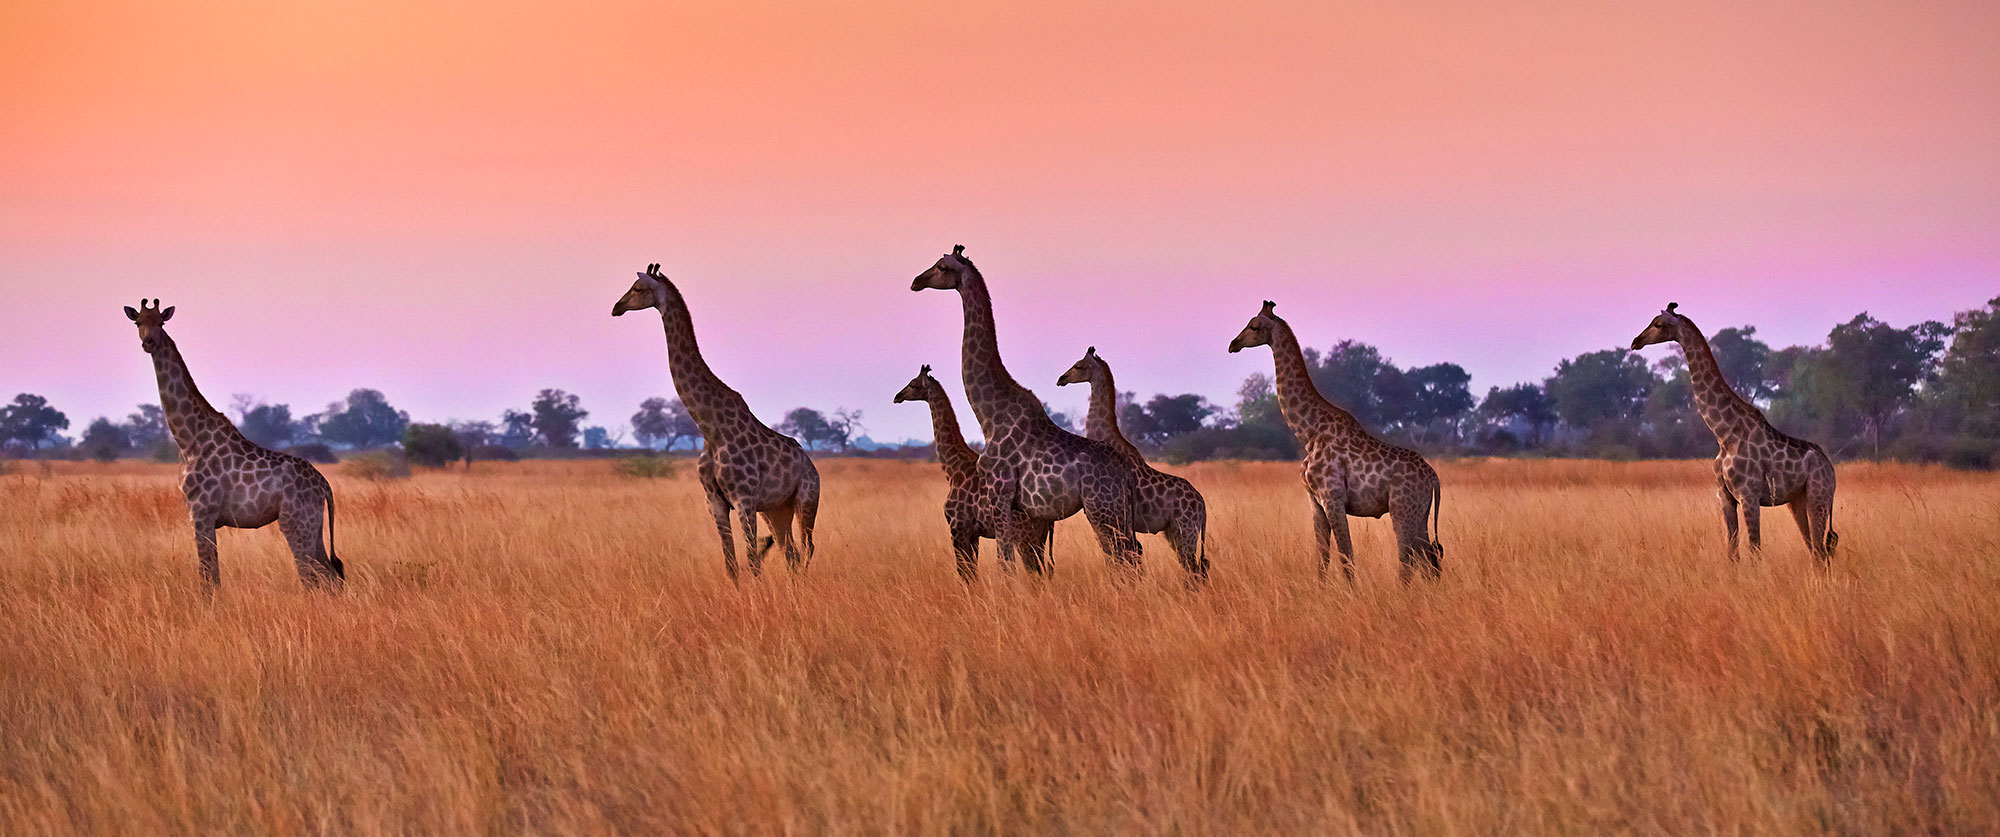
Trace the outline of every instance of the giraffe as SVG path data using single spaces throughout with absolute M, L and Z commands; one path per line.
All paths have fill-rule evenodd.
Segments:
M 136 324 L 142 349 L 152 358 L 165 420 L 179 449 L 183 467 L 182 486 L 195 536 L 200 575 L 209 591 L 219 588 L 221 582 L 216 535 L 217 527 L 255 529 L 277 522 L 292 554 L 301 582 L 309 589 L 342 587 L 345 566 L 333 551 L 334 502 L 329 483 L 310 463 L 300 457 L 263 448 L 244 437 L 224 415 L 209 404 L 198 390 L 177 347 L 164 328 L 176 308 L 161 309 L 157 298 L 149 305 L 142 298 L 140 308 L 124 307 L 125 315 Z M 323 508 L 327 541 L 320 541 Z
M 979 453 L 966 443 L 944 387 L 931 374 L 931 367 L 925 364 L 914 379 L 895 395 L 894 402 L 919 401 L 929 403 L 933 425 L 935 450 L 949 487 L 945 503 L 945 516 L 950 531 L 958 572 L 966 582 L 976 580 L 979 539 L 998 539 L 997 529 L 980 514 L 978 472 Z M 1052 524 L 1040 521 L 1030 521 L 1036 541 L 1046 543 L 1053 530 Z
M 820 482 L 816 467 L 796 441 L 765 426 L 751 412 L 741 395 L 722 382 L 702 359 L 686 303 L 677 288 L 652 263 L 614 305 L 612 316 L 650 308 L 660 311 L 668 346 L 669 365 L 676 391 L 703 435 L 704 445 L 697 463 L 697 473 L 720 538 L 725 568 L 731 581 L 738 580 L 739 568 L 731 534 L 730 513 L 734 508 L 740 523 L 751 574 L 760 576 L 763 558 L 774 538 L 758 542 L 756 514 L 762 513 L 793 572 L 805 570 L 814 553 L 813 532 L 820 500 Z M 799 524 L 798 543 L 794 542 L 791 526 L 795 515 Z
M 1328 537 L 1331 533 L 1340 554 L 1342 574 L 1353 583 L 1353 552 L 1347 516 L 1391 516 L 1398 544 L 1400 578 L 1407 584 L 1415 571 L 1436 579 L 1441 573 L 1442 546 L 1435 533 L 1441 525 L 1441 491 L 1437 472 L 1415 451 L 1371 437 L 1354 416 L 1325 399 L 1312 382 L 1302 350 L 1289 324 L 1275 314 L 1273 302 L 1266 300 L 1261 310 L 1229 344 L 1230 353 L 1266 344 L 1272 348 L 1280 410 L 1304 449 L 1302 476 L 1314 506 L 1315 539 L 1320 555 L 1320 572 L 1323 578 L 1329 565 Z
M 1116 412 L 1117 390 L 1109 364 L 1096 354 L 1094 346 L 1056 381 L 1058 386 L 1087 382 L 1091 389 L 1084 435 L 1109 445 L 1134 463 L 1137 469 L 1134 529 L 1139 532 L 1165 535 L 1185 570 L 1197 580 L 1206 578 L 1210 564 L 1205 555 L 1206 511 L 1204 498 L 1187 479 L 1158 471 L 1147 464 L 1141 452 L 1121 433 Z
M 1788 505 L 1814 559 L 1823 568 L 1830 564 L 1839 536 L 1831 528 L 1836 473 L 1829 457 L 1818 444 L 1791 437 L 1774 428 L 1759 409 L 1736 393 L 1725 378 L 1702 332 L 1690 319 L 1676 312 L 1677 303 L 1669 303 L 1630 344 L 1633 350 L 1668 341 L 1679 344 L 1689 370 L 1691 390 L 1698 414 L 1716 436 L 1719 448 L 1714 464 L 1731 561 L 1738 560 L 1738 505 L 1752 555 L 1761 554 L 1760 507 Z
M 1029 572 L 1044 573 L 1043 548 L 1033 539 L 1038 522 L 1055 522 L 1083 510 L 1108 558 L 1127 567 L 1140 568 L 1140 549 L 1132 528 L 1133 489 L 1137 467 L 1108 446 L 1064 431 L 1049 418 L 1040 399 L 1010 376 L 999 353 L 990 297 L 982 275 L 958 246 L 912 280 L 911 291 L 954 290 L 960 294 L 963 313 L 962 374 L 966 395 L 988 443 L 978 462 L 981 513 L 996 524 L 1002 561 L 1018 552 Z

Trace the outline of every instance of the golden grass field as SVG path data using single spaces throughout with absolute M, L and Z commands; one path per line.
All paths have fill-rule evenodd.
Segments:
M 1055 576 L 1040 582 L 996 568 L 989 543 L 981 581 L 969 590 L 954 576 L 941 517 L 942 475 L 928 463 L 827 460 L 818 557 L 807 576 L 791 577 L 775 554 L 763 578 L 732 587 L 690 468 L 660 481 L 617 476 L 604 461 L 506 463 L 371 483 L 332 468 L 348 588 L 337 596 L 302 592 L 276 529 L 222 535 L 223 591 L 202 596 L 174 465 L 14 464 L 0 495 L 0 831 L 31 833 L 847 832 L 1788 833 L 1993 832 L 2000 829 L 2000 477 L 1903 466 L 1841 465 L 1836 570 L 1816 572 L 1785 509 L 1766 510 L 1764 561 L 1728 564 L 1707 463 L 1443 462 L 1443 581 L 1398 585 L 1387 522 L 1357 520 L 1358 586 L 1320 582 L 1296 465 L 1212 463 L 1181 469 L 1210 498 L 1214 583 L 1190 591 L 1161 539 L 1146 535 L 1148 573 L 1134 584 L 1109 571 L 1081 521 L 1060 525 Z

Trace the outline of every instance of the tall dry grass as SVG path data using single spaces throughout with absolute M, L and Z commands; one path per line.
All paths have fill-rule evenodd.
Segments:
M 761 580 L 730 586 L 691 471 L 656 481 L 618 477 L 605 462 L 491 464 L 382 483 L 335 476 L 346 593 L 305 594 L 275 531 L 223 534 L 224 591 L 211 600 L 196 591 L 192 544 L 170 466 L 78 464 L 0 475 L 0 822 L 9 834 L 61 832 L 887 831 L 1502 832 L 1994 832 L 2000 815 L 2000 479 L 1930 469 L 1842 465 L 1837 569 L 1816 573 L 1785 510 L 1766 513 L 1767 558 L 1728 565 L 1706 463 L 1468 462 L 1444 464 L 1446 576 L 1439 584 L 1397 585 L 1387 523 L 1356 521 L 1361 581 L 1355 588 L 1317 580 L 1306 507 L 1294 466 L 1220 463 L 1182 469 L 1210 498 L 1214 583 L 1190 592 L 1160 540 L 1148 536 L 1148 575 L 1120 583 L 1077 522 L 1061 525 L 1055 578 L 1039 583 L 994 567 L 970 590 L 952 572 L 934 465 L 828 461 L 819 556 L 807 577 L 789 577 L 776 560 Z

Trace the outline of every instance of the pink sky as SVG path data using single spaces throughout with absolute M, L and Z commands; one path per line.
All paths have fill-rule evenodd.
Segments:
M 1268 297 L 1312 346 L 1361 338 L 1404 365 L 1459 361 L 1485 387 L 1544 377 L 1559 358 L 1624 343 L 1669 299 L 1709 329 L 1749 322 L 1773 345 L 1814 341 L 1862 309 L 1893 323 L 1942 318 L 2000 294 L 2000 3 L 1975 2 L 1260 4 L 1128 3 L 636 4 L 377 2 L 8 3 L 0 20 L 0 391 L 43 393 L 82 425 L 156 398 L 149 366 L 118 307 L 155 295 L 179 310 L 170 328 L 212 401 L 247 392 L 310 413 L 356 386 L 375 386 L 418 419 L 491 418 L 549 386 L 580 393 L 594 423 L 620 427 L 644 396 L 672 393 L 657 321 L 607 316 L 634 271 L 657 260 L 688 296 L 710 363 L 769 421 L 795 405 L 860 407 L 875 438 L 929 437 L 925 411 L 889 400 L 922 362 L 956 379 L 957 300 L 907 291 L 909 278 L 958 242 L 989 276 L 1010 369 L 1059 408 L 1083 403 L 1053 379 L 1092 344 L 1139 393 L 1198 391 L 1224 403 L 1267 354 L 1226 355 L 1225 344 Z

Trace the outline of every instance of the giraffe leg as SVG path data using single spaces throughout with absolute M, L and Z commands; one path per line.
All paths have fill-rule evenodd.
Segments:
M 796 506 L 798 525 L 799 544 L 802 553 L 797 566 L 803 572 L 810 564 L 815 553 L 814 532 L 820 500 L 820 480 L 816 468 L 801 451 L 800 456 L 805 459 L 805 471 L 796 495 Z
M 1738 544 L 1738 501 L 1726 486 L 1718 491 L 1727 536 L 1728 554 L 1729 560 L 1733 563 L 1739 561 Z
M 739 507 L 737 511 L 738 519 L 742 532 L 749 569 L 753 577 L 760 576 L 763 559 L 771 544 L 771 540 L 767 538 L 760 542 L 758 537 L 756 513 L 747 507 Z
M 1054 572 L 1052 546 L 1054 521 L 1040 520 L 1029 518 L 1023 515 L 1021 522 L 1024 531 L 1023 552 L 1031 550 L 1038 556 L 1039 566 L 1049 573 Z
M 1830 567 L 1839 536 L 1830 528 L 1833 508 L 1833 489 L 1830 485 L 1809 486 L 1806 511 L 1809 528 L 1808 544 L 1812 547 L 1814 556 L 1822 568 Z
M 218 549 L 214 519 L 211 515 L 196 515 L 193 524 L 199 564 L 199 572 L 207 590 L 212 592 L 220 586 Z
M 772 537 L 765 540 L 767 550 L 773 537 L 785 556 L 788 569 L 794 573 L 803 570 L 798 550 L 793 538 L 792 523 L 794 516 L 794 503 L 787 503 L 764 512 L 764 517 L 772 532 Z
M 1354 553 L 1348 517 L 1343 504 L 1332 508 L 1324 513 L 1326 522 L 1332 536 L 1333 545 L 1338 553 L 1341 571 L 1346 582 L 1351 585 L 1355 582 Z M 1322 578 L 1324 577 L 1326 562 L 1322 560 Z
M 1084 512 L 1108 558 L 1117 563 L 1130 568 L 1143 569 L 1142 549 L 1133 530 L 1131 517 L 1130 486 L 1122 480 L 1103 480 L 1084 494 Z
M 1412 501 L 1401 504 L 1390 512 L 1398 544 L 1399 576 L 1406 585 L 1414 574 L 1420 573 L 1429 578 L 1438 578 L 1439 571 L 1433 555 L 1428 526 L 1429 522 L 1428 504 Z
M 1015 506 L 1014 500 L 1018 487 L 1018 475 L 996 457 L 982 457 L 978 467 L 981 480 L 979 499 L 981 516 L 994 524 L 999 554 L 1003 562 L 1011 561 L 1018 551 L 1027 570 L 1038 575 L 1044 572 L 1040 548 L 1028 546 L 1029 526 L 1024 513 Z
M 1313 503 L 1314 542 L 1319 556 L 1319 575 L 1322 581 L 1325 579 L 1331 560 L 1330 540 L 1332 531 L 1330 520 L 1325 509 L 1315 497 Z
M 1208 570 L 1207 558 L 1201 552 L 1202 528 L 1192 519 L 1182 519 L 1170 524 L 1164 533 L 1193 585 L 1206 581 Z
M 1807 508 L 1809 500 L 1802 494 L 1786 505 L 1790 511 L 1800 531 L 1805 544 L 1817 559 L 1819 548 L 1812 535 Z
M 302 585 L 309 589 L 339 586 L 340 582 L 331 569 L 321 536 L 320 500 L 316 496 L 311 498 L 311 509 L 305 508 L 305 502 L 291 502 L 281 512 L 278 522 L 280 530 L 292 554 Z
M 976 527 L 963 522 L 953 523 L 951 530 L 951 539 L 958 574 L 964 582 L 970 583 L 977 580 L 978 568 L 978 544 L 979 536 Z
M 739 568 L 730 523 L 731 504 L 721 493 L 719 489 L 708 484 L 704 480 L 709 509 L 719 535 L 722 553 L 728 577 L 733 581 L 738 580 Z
M 1743 526 L 1748 546 L 1748 551 L 1752 558 L 1761 558 L 1760 516 L 1762 511 L 1759 502 L 1753 501 L 1741 503 L 1741 510 L 1743 521 Z

